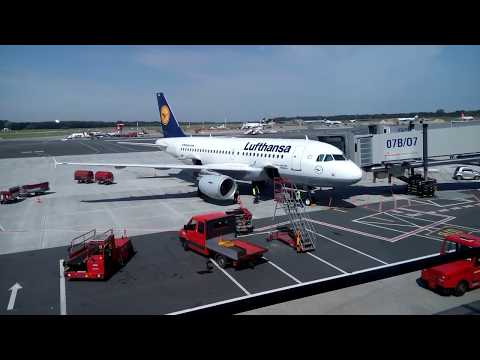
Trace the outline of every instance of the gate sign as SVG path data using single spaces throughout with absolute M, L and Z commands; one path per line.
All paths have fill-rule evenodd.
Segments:
M 411 131 L 407 132 L 401 132 L 386 134 L 380 134 L 373 137 L 372 142 L 372 147 L 373 163 L 380 163 L 384 161 L 393 161 L 409 159 L 422 158 L 423 148 L 423 135 L 421 131 Z

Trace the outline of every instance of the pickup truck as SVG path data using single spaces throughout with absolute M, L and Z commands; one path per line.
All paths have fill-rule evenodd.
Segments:
M 225 268 L 231 264 L 233 267 L 238 268 L 245 264 L 249 264 L 252 268 L 255 263 L 268 249 L 236 238 L 236 222 L 235 215 L 228 215 L 224 212 L 213 212 L 194 216 L 190 220 L 179 232 L 179 238 L 182 245 L 185 250 L 191 249 L 201 254 L 205 255 L 214 259 L 220 267 Z
M 462 296 L 466 291 L 480 286 L 480 257 L 477 256 L 436 266 L 422 270 L 420 281 L 420 285 L 430 289 L 437 290 L 441 293 L 448 295 L 452 293 L 456 296 Z M 480 237 L 471 234 L 463 233 L 455 233 L 444 237 L 441 247 L 440 253 L 445 254 L 446 252 L 459 251 L 466 248 L 480 248 Z

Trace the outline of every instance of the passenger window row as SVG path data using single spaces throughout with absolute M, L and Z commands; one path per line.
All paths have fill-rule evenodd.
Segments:
M 208 153 L 223 154 L 230 155 L 234 155 L 234 151 L 217 150 L 205 149 L 195 149 L 183 148 L 182 146 L 181 151 L 188 151 L 195 152 Z M 274 154 L 253 153 L 251 152 L 242 152 L 241 155 L 243 156 L 247 156 L 271 158 L 282 158 L 283 160 L 284 155 Z M 237 152 L 237 155 L 240 156 L 240 152 Z

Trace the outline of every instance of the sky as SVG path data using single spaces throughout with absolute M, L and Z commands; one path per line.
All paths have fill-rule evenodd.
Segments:
M 267 117 L 414 112 L 443 110 L 447 111 L 480 109 L 480 46 L 333 46 L 329 45 L 303 46 L 58 46 L 0 46 L 0 119 L 14 121 L 144 121 L 157 121 L 159 116 L 154 92 L 163 91 L 178 121 L 252 121 Z

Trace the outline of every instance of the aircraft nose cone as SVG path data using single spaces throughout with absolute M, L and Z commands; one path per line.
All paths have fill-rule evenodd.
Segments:
M 352 182 L 355 183 L 359 182 L 362 178 L 363 177 L 363 173 L 362 169 L 357 166 L 357 165 L 353 163 L 352 176 Z

